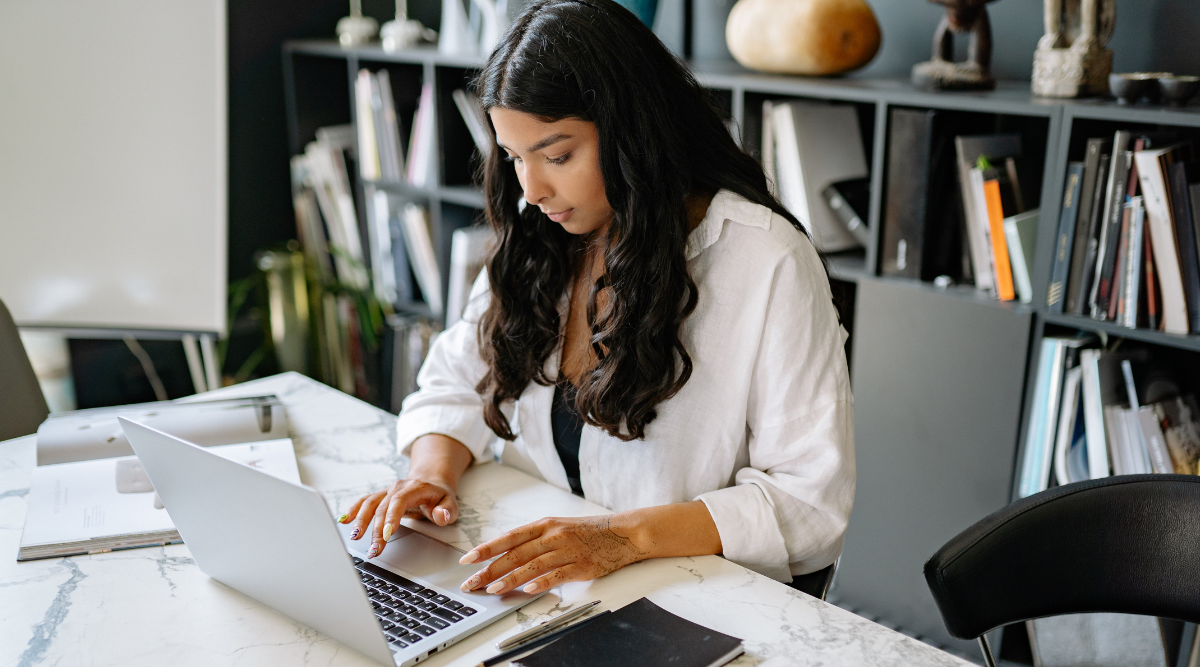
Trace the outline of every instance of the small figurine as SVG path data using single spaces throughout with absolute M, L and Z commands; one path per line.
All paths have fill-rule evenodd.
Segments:
M 1115 24 L 1116 0 L 1044 0 L 1045 34 L 1039 41 L 1034 57 L 1031 88 L 1034 95 L 1069 98 L 1108 93 L 1108 77 L 1112 68 L 1113 52 L 1105 46 L 1112 34 Z
M 336 32 L 339 38 L 339 43 L 344 47 L 355 47 L 368 43 L 374 39 L 380 30 L 377 22 L 374 18 L 362 16 L 361 0 L 350 0 L 351 14 L 339 20 L 336 27 Z
M 992 52 L 992 39 L 986 4 L 995 0 L 929 0 L 946 7 L 946 14 L 940 22 L 934 37 L 932 60 L 914 65 L 912 72 L 912 82 L 919 87 L 929 89 L 958 90 L 989 90 L 995 88 L 995 81 L 990 72 Z M 964 62 L 954 62 L 954 35 L 969 34 L 968 60 Z

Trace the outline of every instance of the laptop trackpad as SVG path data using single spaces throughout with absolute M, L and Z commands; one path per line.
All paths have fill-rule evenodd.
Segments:
M 478 569 L 480 564 L 463 565 L 458 562 L 463 553 L 450 546 L 405 527 L 401 526 L 381 554 L 371 561 L 423 579 L 436 586 L 456 590 L 461 583 Z M 370 546 L 365 538 L 356 542 L 346 540 L 347 546 L 361 556 Z M 344 538 L 349 534 L 343 525 L 339 525 Z

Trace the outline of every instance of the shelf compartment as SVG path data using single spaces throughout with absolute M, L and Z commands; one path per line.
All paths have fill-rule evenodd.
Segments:
M 1109 335 L 1155 344 L 1160 346 L 1193 351 L 1200 351 L 1200 335 L 1191 335 L 1173 334 L 1155 330 L 1139 328 L 1128 328 L 1111 321 L 1097 320 L 1079 315 L 1048 313 L 1042 316 L 1047 323 L 1092 332 L 1103 332 Z

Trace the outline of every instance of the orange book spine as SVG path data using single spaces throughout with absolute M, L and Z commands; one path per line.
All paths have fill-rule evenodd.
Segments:
M 995 180 L 984 181 L 984 193 L 987 207 L 997 282 L 997 288 L 998 298 L 1003 301 L 1015 300 L 1015 294 L 1011 268 L 1004 228 L 999 182 Z

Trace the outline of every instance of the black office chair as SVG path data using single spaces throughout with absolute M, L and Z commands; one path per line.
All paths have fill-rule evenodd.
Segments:
M 34 433 L 49 414 L 49 410 L 10 313 L 0 300 L 0 441 Z
M 984 633 L 998 627 L 1037 618 L 1067 614 L 1103 612 L 1149 615 L 1200 623 L 1200 476 L 1155 474 L 1118 476 L 1066 485 L 1025 498 L 985 518 L 949 541 L 925 564 L 924 573 L 949 633 L 958 638 L 979 640 L 987 666 L 994 667 L 995 661 Z
M 819 599 L 825 600 L 834 578 L 838 561 L 825 568 L 808 574 L 794 576 L 789 586 Z

